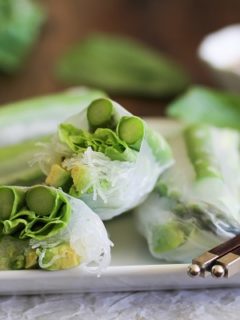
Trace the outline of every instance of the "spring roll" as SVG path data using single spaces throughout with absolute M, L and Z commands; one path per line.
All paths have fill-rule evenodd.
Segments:
M 61 270 L 81 266 L 87 270 L 100 272 L 110 264 L 110 248 L 111 244 L 104 226 L 102 222 L 98 216 L 80 200 L 71 197 L 60 190 L 54 188 L 41 185 L 29 187 L 0 186 L 0 270 L 44 269 L 45 270 Z
M 82 108 L 80 113 L 70 118 L 59 125 L 57 133 L 50 143 L 45 144 L 40 153 L 35 154 L 35 159 L 46 176 L 46 184 L 57 188 L 61 188 L 70 195 L 82 200 L 98 214 L 103 220 L 107 220 L 133 208 L 141 203 L 153 189 L 158 178 L 173 162 L 171 149 L 163 137 L 150 129 L 142 119 L 135 117 L 114 101 L 104 98 L 93 100 L 88 107 Z
M 168 140 L 172 148 L 176 163 L 160 177 L 154 191 L 143 205 L 138 207 L 135 212 L 136 223 L 141 234 L 146 238 L 151 254 L 157 258 L 173 262 L 189 262 L 194 257 L 228 239 L 240 232 L 240 177 L 239 132 L 228 129 L 221 129 L 201 124 L 197 124 L 176 131 L 168 136 Z

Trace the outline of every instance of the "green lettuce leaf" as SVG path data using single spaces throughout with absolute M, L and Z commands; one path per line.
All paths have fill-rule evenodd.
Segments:
M 110 129 L 106 128 L 99 128 L 92 134 L 77 128 L 70 124 L 61 124 L 58 129 L 58 133 L 60 141 L 64 143 L 68 146 L 70 150 L 77 154 L 84 153 L 88 147 L 91 147 L 93 151 L 100 152 L 108 156 L 111 160 L 128 161 L 134 161 L 136 158 L 136 152 L 130 149 L 127 144 L 120 139 L 115 132 Z
M 233 94 L 227 92 L 210 89 L 206 87 L 200 87 L 196 86 L 198 87 L 193 87 L 188 91 L 170 104 L 167 109 L 167 115 L 171 117 L 177 118 L 187 123 L 205 123 L 220 127 L 227 127 L 236 129 L 240 129 L 240 95 Z
M 36 186 L 31 188 L 11 187 L 2 186 L 0 189 L 0 197 L 1 201 L 0 212 L 0 236 L 10 235 L 22 239 L 28 239 L 43 240 L 53 236 L 68 225 L 70 219 L 71 211 L 70 204 L 62 192 L 55 189 L 43 186 Z M 31 194 L 32 199 L 28 200 L 28 196 L 29 192 L 34 191 L 35 189 L 35 195 Z M 53 200 L 48 202 L 46 194 Z M 47 207 L 47 212 L 43 214 L 40 210 L 45 210 Z M 37 196 L 36 195 L 36 190 L 38 187 Z M 13 195 L 11 197 L 9 192 Z
M 175 95 L 185 89 L 190 81 L 185 73 L 178 65 L 162 54 L 157 53 L 141 44 L 128 39 L 106 35 L 95 35 L 72 47 L 58 62 L 56 68 L 57 77 L 64 82 L 68 84 L 85 84 L 100 88 L 112 93 L 117 94 L 132 95 L 148 97 L 162 97 Z

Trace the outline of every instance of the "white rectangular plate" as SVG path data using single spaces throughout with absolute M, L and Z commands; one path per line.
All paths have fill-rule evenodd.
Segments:
M 106 223 L 108 231 L 115 245 L 112 251 L 112 262 L 110 267 L 98 278 L 96 274 L 88 273 L 80 268 L 68 270 L 51 272 L 34 270 L 28 271 L 0 271 L 0 294 L 29 294 L 52 293 L 63 293 L 109 291 L 126 291 L 149 290 L 195 288 L 224 287 L 236 287 L 240 285 L 240 276 L 235 276 L 229 279 L 213 279 L 210 277 L 193 279 L 186 275 L 187 265 L 183 264 L 165 264 L 151 257 L 149 253 L 144 239 L 135 232 L 133 217 L 130 213 Z
M 113 220 L 106 223 L 107 228 L 110 236 L 115 245 L 112 251 L 112 261 L 111 266 L 98 277 L 94 274 L 88 273 L 80 268 L 62 271 L 57 271 L 51 272 L 34 270 L 28 271 L 0 271 L 0 294 L 28 294 L 51 293 L 89 292 L 100 291 L 124 291 L 149 290 L 195 288 L 224 287 L 236 287 L 240 286 L 240 276 L 237 275 L 229 279 L 212 279 L 211 277 L 192 279 L 186 275 L 187 265 L 183 264 L 166 264 L 151 257 L 148 251 L 145 240 L 137 233 L 131 213 L 127 213 Z M 172 122 L 158 119 L 148 119 L 149 124 L 159 130 L 159 128 L 165 132 L 170 128 Z

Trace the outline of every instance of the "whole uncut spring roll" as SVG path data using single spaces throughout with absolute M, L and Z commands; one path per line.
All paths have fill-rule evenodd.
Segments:
M 47 175 L 46 184 L 65 190 L 68 194 L 81 199 L 98 214 L 104 220 L 110 219 L 140 204 L 152 190 L 160 174 L 170 166 L 173 162 L 171 150 L 162 136 L 151 130 L 143 120 L 132 115 L 117 103 L 109 99 L 101 98 L 95 100 L 86 107 L 81 109 L 80 113 L 70 118 L 59 125 L 57 133 L 51 143 L 45 145 L 41 152 L 35 155 L 35 159 L 39 162 L 41 169 Z
M 161 176 L 154 191 L 143 205 L 136 208 L 136 221 L 139 231 L 147 240 L 150 252 L 155 257 L 169 261 L 182 262 L 188 262 L 194 257 L 211 248 L 240 232 L 240 175 L 239 132 L 227 129 L 220 129 L 200 124 L 177 130 L 173 135 L 169 135 L 168 140 L 171 146 L 176 160 L 175 165 Z
M 99 272 L 110 264 L 110 248 L 111 244 L 104 226 L 100 218 L 87 207 L 81 200 L 75 199 L 54 188 L 41 185 L 37 185 L 32 187 L 20 187 L 0 186 L 0 270 L 42 269 L 47 270 L 60 270 L 74 267 L 81 266 L 89 270 Z M 94 263 L 95 268 L 88 267 Z

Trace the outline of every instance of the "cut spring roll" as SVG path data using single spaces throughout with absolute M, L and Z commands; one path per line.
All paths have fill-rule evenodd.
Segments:
M 103 268 L 107 267 L 110 262 L 110 248 L 111 244 L 104 226 L 99 217 L 94 213 L 80 200 L 72 198 L 61 191 L 54 188 L 41 185 L 37 185 L 32 187 L 20 187 L 0 186 L 0 270 L 40 269 L 49 270 L 60 270 L 80 266 L 87 268 L 88 270 L 100 272 Z M 91 266 L 94 264 L 95 268 Z
M 46 175 L 46 184 L 54 187 L 61 188 L 73 196 L 81 199 L 97 213 L 104 220 L 110 219 L 140 204 L 152 190 L 160 174 L 170 166 L 173 162 L 171 150 L 162 136 L 151 130 L 143 120 L 132 115 L 114 101 L 105 98 L 101 98 L 93 101 L 79 113 L 59 125 L 57 133 L 50 144 L 46 144 L 40 153 L 36 154 L 35 158 L 39 163 L 42 170 Z
M 100 97 L 105 96 L 102 92 L 80 88 L 75 88 L 61 93 L 49 95 L 12 103 L 5 105 L 0 108 L 0 126 L 1 130 L 0 141 L 0 184 L 9 185 L 32 185 L 44 182 L 45 178 L 38 165 L 31 165 L 31 160 L 38 149 L 38 145 L 49 140 L 51 135 L 56 129 L 59 122 L 64 120 L 70 114 L 74 114 L 82 106 L 87 106 L 93 100 Z
M 143 205 L 136 208 L 136 221 L 139 230 L 147 240 L 150 252 L 155 257 L 169 261 L 182 262 L 188 262 L 205 251 L 240 232 L 240 203 L 239 199 L 240 183 L 240 175 L 239 132 L 227 129 L 221 129 L 199 124 L 175 131 L 174 135 L 169 134 L 168 139 L 173 151 L 176 161 L 175 165 L 161 176 L 154 191 Z

